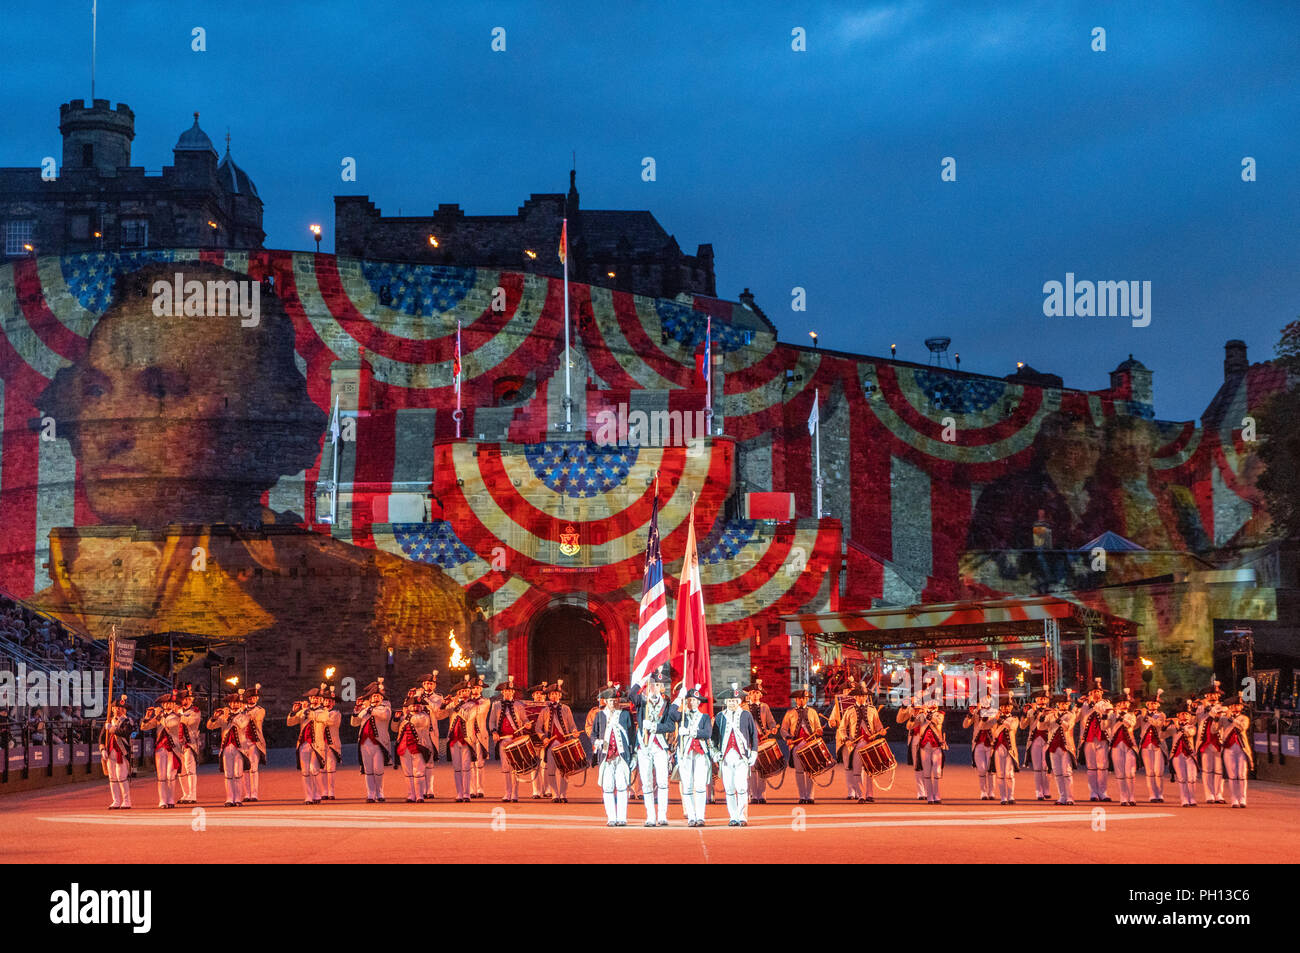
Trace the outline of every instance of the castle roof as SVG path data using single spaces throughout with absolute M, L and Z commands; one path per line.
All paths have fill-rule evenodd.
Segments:
M 227 143 L 227 150 L 217 170 L 218 181 L 223 189 L 232 194 L 249 195 L 260 199 L 254 183 L 244 170 L 235 163 L 229 151 L 229 143 Z
M 199 114 L 195 111 L 193 125 L 181 134 L 173 151 L 181 151 L 210 152 L 215 159 L 216 152 L 210 140 L 200 127 L 198 120 Z

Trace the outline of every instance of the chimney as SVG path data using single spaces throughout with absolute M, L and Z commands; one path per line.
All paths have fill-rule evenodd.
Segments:
M 1224 376 L 1225 380 L 1244 375 L 1250 366 L 1247 356 L 1247 346 L 1243 340 L 1234 339 L 1226 342 L 1225 346 L 1224 369 Z

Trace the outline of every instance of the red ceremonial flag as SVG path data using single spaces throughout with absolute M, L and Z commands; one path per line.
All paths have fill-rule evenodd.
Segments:
M 567 218 L 562 225 L 562 232 L 558 252 L 560 261 L 566 264 L 567 252 Z
M 677 609 L 672 638 L 672 654 L 677 668 L 682 674 L 683 690 L 699 685 L 702 698 L 700 708 L 713 715 L 713 696 L 711 684 L 709 647 L 705 621 L 705 610 L 700 575 L 694 525 L 694 503 L 692 503 L 686 548 L 679 588 Z

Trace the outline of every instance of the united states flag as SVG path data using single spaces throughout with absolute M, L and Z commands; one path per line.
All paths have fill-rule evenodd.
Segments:
M 668 616 L 658 524 L 658 498 L 656 494 L 653 504 L 649 530 L 643 592 L 639 608 L 638 637 L 633 663 L 632 685 L 644 686 L 651 672 L 669 661 L 670 643 Z

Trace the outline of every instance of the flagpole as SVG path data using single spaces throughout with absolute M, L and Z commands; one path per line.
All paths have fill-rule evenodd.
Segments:
M 337 394 L 332 421 L 333 425 L 332 431 L 333 457 L 331 489 L 331 532 L 334 532 L 333 527 L 337 526 L 338 482 L 338 454 L 339 432 L 339 398 Z
M 97 35 L 97 0 L 92 0 L 92 56 L 91 69 L 92 91 L 92 107 L 94 102 L 95 92 L 96 55 Z
M 815 433 L 816 481 L 817 511 L 817 519 L 823 518 L 823 481 L 821 473 L 820 456 L 820 426 L 819 403 L 819 392 L 815 389 L 815 410 L 816 420 Z
M 461 427 L 463 419 L 461 385 L 462 368 L 461 363 L 462 359 L 461 350 L 461 322 L 458 317 L 456 343 L 455 366 L 456 411 L 453 415 L 456 425 L 456 438 L 461 439 Z
M 706 329 L 705 367 L 704 369 L 706 381 L 706 406 L 707 412 L 706 417 L 709 423 L 710 436 L 712 432 L 711 418 L 713 414 L 712 395 L 712 379 L 711 330 L 711 315 L 707 318 Z
M 570 360 L 569 297 L 567 260 L 568 255 L 567 242 L 567 217 L 563 220 L 562 229 L 562 234 L 565 246 L 563 259 L 564 307 L 565 375 L 565 399 L 564 397 L 566 431 L 571 431 L 572 427 L 571 418 L 572 405 L 570 387 Z

